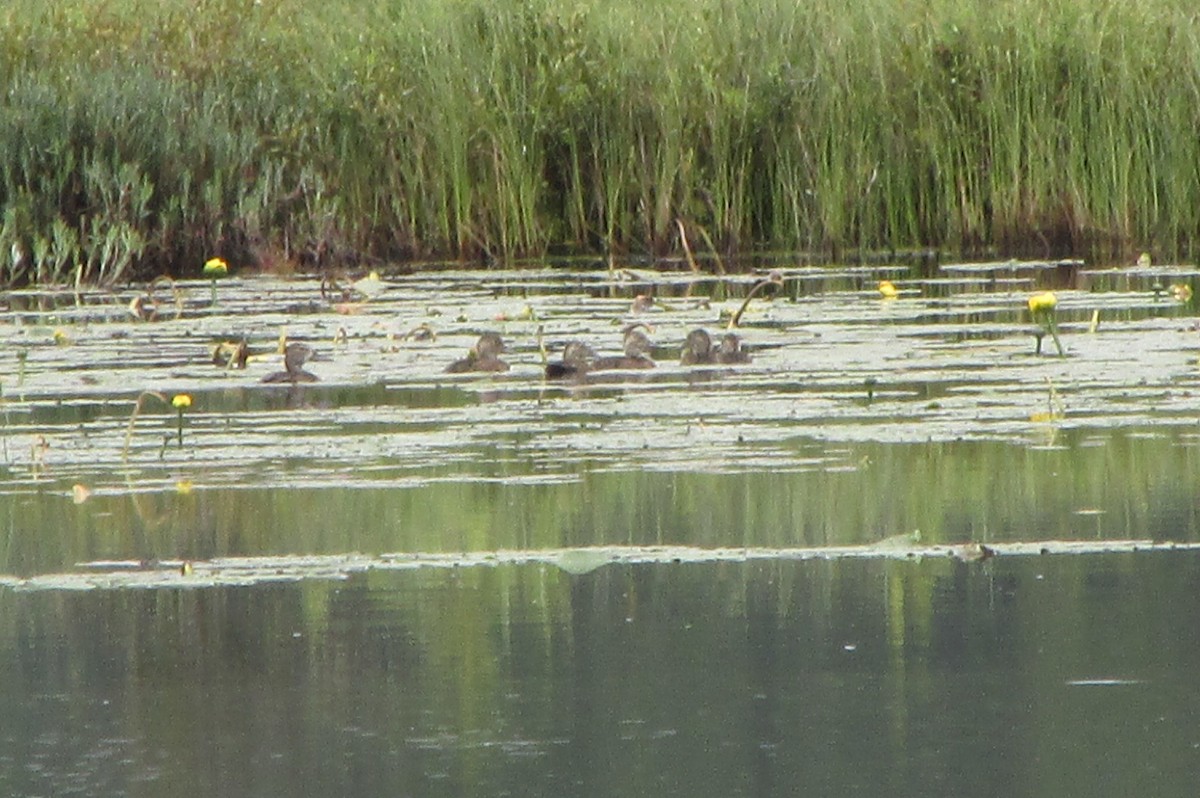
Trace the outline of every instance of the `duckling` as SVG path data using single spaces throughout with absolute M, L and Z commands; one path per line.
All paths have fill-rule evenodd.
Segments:
M 557 379 L 583 376 L 591 369 L 595 353 L 589 345 L 578 341 L 571 341 L 565 345 L 561 361 L 546 364 L 545 371 L 546 378 Z
M 284 371 L 276 372 L 268 375 L 262 379 L 262 383 L 309 383 L 319 381 L 317 376 L 303 369 L 305 363 L 316 356 L 316 352 L 306 344 L 294 342 L 286 345 L 284 353 Z
M 467 357 L 453 362 L 446 367 L 445 373 L 490 372 L 501 372 L 509 370 L 509 365 L 497 356 L 507 350 L 501 337 L 496 333 L 489 332 L 482 335 L 468 353 Z
M 710 335 L 703 329 L 697 328 L 689 333 L 684 343 L 681 353 L 680 364 L 685 365 L 710 364 L 716 362 Z
M 722 337 L 718 346 L 714 348 L 712 340 L 706 330 L 696 329 L 690 333 L 685 341 L 681 354 L 681 365 L 734 364 L 748 363 L 752 360 L 750 354 L 741 348 L 741 338 L 733 333 L 727 333 Z
M 741 364 L 751 362 L 751 357 L 749 353 L 741 348 L 741 338 L 733 333 L 728 333 L 722 337 L 715 355 L 716 362 L 723 364 Z
M 652 343 L 646 334 L 639 327 L 646 326 L 640 323 L 627 326 L 624 330 L 623 346 L 624 350 L 624 356 L 610 356 L 597 359 L 592 362 L 592 368 L 596 370 L 619 369 L 645 369 L 654 368 L 655 364 L 650 355 L 652 348 Z

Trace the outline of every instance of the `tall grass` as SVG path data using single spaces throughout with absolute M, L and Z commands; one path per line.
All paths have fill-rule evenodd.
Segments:
M 681 251 L 681 234 L 730 252 L 769 247 L 839 253 L 859 249 L 934 247 L 955 251 L 1119 256 L 1149 248 L 1162 258 L 1194 254 L 1200 235 L 1200 32 L 1191 3 L 1177 0 L 644 0 L 86 0 L 68 4 L 12 0 L 0 12 L 0 267 L 4 282 L 114 281 L 157 273 L 189 274 L 217 253 L 237 265 L 329 264 L 363 260 L 445 257 L 494 261 L 554 251 L 663 254 Z

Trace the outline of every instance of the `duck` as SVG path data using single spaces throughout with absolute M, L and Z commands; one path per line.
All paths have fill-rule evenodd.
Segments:
M 718 363 L 725 364 L 742 364 L 751 362 L 751 355 L 741 347 L 741 337 L 731 332 L 722 337 L 715 356 Z
M 652 348 L 652 344 L 646 333 L 639 328 L 646 326 L 639 323 L 626 326 L 624 330 L 623 344 L 624 354 L 620 356 L 609 356 L 596 359 L 591 364 L 592 370 L 629 369 L 645 369 L 654 368 L 655 364 L 650 355 Z
M 682 348 L 680 361 L 682 365 L 729 364 L 750 363 L 751 355 L 741 347 L 741 338 L 733 332 L 725 333 L 715 349 L 710 335 L 704 329 L 698 328 L 689 333 Z
M 499 358 L 499 354 L 505 352 L 506 348 L 503 340 L 498 333 L 491 332 L 482 334 L 466 357 L 453 362 L 446 367 L 445 373 L 492 372 L 501 372 L 509 370 L 509 364 Z
M 270 374 L 262 379 L 262 383 L 310 383 L 320 381 L 317 376 L 307 371 L 303 367 L 306 362 L 316 358 L 316 351 L 306 344 L 294 342 L 286 345 L 284 352 L 284 370 Z
M 552 379 L 558 379 L 583 376 L 592 368 L 595 355 L 594 351 L 588 344 L 578 341 L 571 341 L 565 345 L 561 361 L 548 363 L 545 368 L 546 377 Z
M 682 348 L 680 361 L 681 365 L 689 365 L 710 364 L 715 362 L 715 356 L 710 335 L 704 329 L 698 328 L 689 333 Z

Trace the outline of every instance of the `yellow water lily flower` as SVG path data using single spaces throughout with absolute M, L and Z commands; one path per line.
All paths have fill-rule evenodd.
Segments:
M 175 394 L 171 401 L 172 406 L 180 410 L 182 410 L 190 407 L 192 403 L 192 397 L 187 394 Z
M 1173 297 L 1178 301 L 1186 303 L 1192 299 L 1193 291 L 1190 285 L 1183 283 L 1170 285 L 1170 291 Z
M 1057 304 L 1057 296 L 1052 292 L 1047 291 L 1032 295 L 1028 300 L 1028 306 L 1030 311 L 1035 314 L 1049 313 L 1055 309 Z
M 1032 316 L 1038 327 L 1034 332 L 1036 341 L 1035 354 L 1040 354 L 1043 336 L 1049 334 L 1053 340 L 1060 356 L 1065 358 L 1065 351 L 1058 336 L 1054 311 L 1057 305 L 1057 296 L 1052 292 L 1047 291 L 1035 294 L 1029 297 L 1027 303 Z
M 882 297 L 886 299 L 894 299 L 899 295 L 899 291 L 891 281 L 883 280 L 878 283 L 878 290 Z
M 203 276 L 214 277 L 225 276 L 228 272 L 228 264 L 223 258 L 215 257 L 210 259 L 204 264 L 203 271 Z

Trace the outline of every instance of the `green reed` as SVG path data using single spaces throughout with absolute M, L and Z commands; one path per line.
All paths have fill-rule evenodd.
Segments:
M 769 247 L 827 252 L 934 246 L 951 251 L 1115 256 L 1150 250 L 1160 259 L 1191 255 L 1200 232 L 1200 33 L 1184 0 L 866 0 L 860 3 L 709 0 L 591 3 L 574 0 L 260 0 L 88 0 L 67 5 L 12 0 L 0 16 L 0 281 L 15 282 L 111 282 L 158 273 L 194 274 L 216 254 L 236 266 L 339 265 L 361 260 L 436 257 L 503 259 L 552 251 L 669 254 L 711 245 L 727 253 Z

